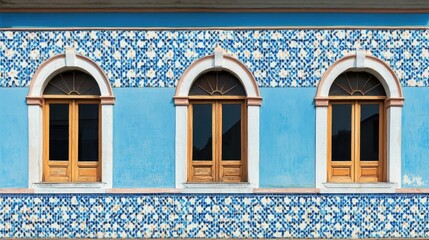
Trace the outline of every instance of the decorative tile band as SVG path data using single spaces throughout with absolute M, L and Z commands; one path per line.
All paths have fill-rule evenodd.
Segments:
M 188 238 L 288 238 L 422 238 L 429 238 L 429 203 L 427 194 L 397 194 L 393 195 L 375 194 L 351 195 L 289 194 L 268 195 L 252 194 L 221 195 L 209 194 L 137 194 L 39 195 L 35 194 L 19 195 L 2 194 L 0 200 L 0 238 L 48 238 L 52 237 L 73 238 L 171 238 L 175 237 Z
M 404 86 L 429 86 L 429 29 L 398 30 L 390 29 L 343 29 L 286 29 L 244 30 L 57 30 L 0 31 L 0 87 L 27 87 L 33 75 L 42 62 L 58 54 L 64 54 L 66 47 L 74 47 L 78 53 L 95 61 L 106 73 L 113 87 L 175 87 L 179 79 L 189 65 L 200 58 L 212 54 L 215 47 L 219 46 L 228 54 L 242 61 L 254 75 L 260 87 L 315 87 L 322 75 L 335 61 L 348 54 L 364 49 L 389 64 Z

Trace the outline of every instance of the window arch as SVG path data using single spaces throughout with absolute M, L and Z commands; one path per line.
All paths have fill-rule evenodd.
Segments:
M 189 113 L 188 128 L 189 135 L 188 147 L 189 149 L 187 182 L 247 182 L 246 162 L 247 159 L 244 146 L 246 141 L 245 136 L 246 131 L 245 127 L 247 122 L 245 114 L 245 91 L 238 79 L 230 73 L 226 71 L 209 71 L 198 76 L 191 86 L 189 94 L 190 97 L 188 109 Z
M 232 57 L 223 55 L 219 50 L 213 55 L 199 59 L 188 68 L 178 83 L 174 99 L 176 107 L 176 187 L 193 192 L 250 192 L 259 185 L 259 110 L 261 99 L 257 85 L 252 75 L 242 63 Z M 193 145 L 196 145 L 195 138 L 201 136 L 193 136 L 194 132 L 203 131 L 192 131 L 196 126 L 209 131 L 204 136 L 206 140 L 201 148 L 195 149 Z M 222 125 L 232 127 L 231 134 L 227 138 L 235 138 L 227 144 L 225 137 L 226 129 L 222 129 Z M 204 158 L 211 158 L 209 164 L 194 158 L 196 154 L 204 155 Z M 201 124 L 197 126 L 192 124 L 196 121 L 206 123 L 211 120 L 210 128 Z M 217 182 L 217 184 L 202 184 L 194 185 L 193 182 Z M 222 113 L 228 112 L 227 118 L 222 118 Z M 231 156 L 225 156 L 224 152 L 231 154 Z M 208 151 L 209 146 L 213 148 Z M 233 122 L 238 124 L 229 124 Z
M 48 60 L 41 65 L 31 80 L 29 93 L 27 97 L 29 124 L 29 187 L 38 192 L 84 192 L 88 191 L 95 192 L 103 192 L 105 188 L 112 188 L 112 135 L 113 127 L 112 123 L 114 98 L 110 84 L 106 76 L 96 63 L 85 57 L 75 54 L 74 49 L 67 49 L 65 54 L 58 55 Z M 50 150 L 42 148 L 49 142 L 42 143 L 50 138 L 45 136 L 49 131 L 49 117 L 59 118 L 62 112 L 61 108 L 75 108 L 74 114 L 70 110 L 68 116 L 79 122 L 79 112 L 85 118 L 80 120 L 82 125 L 93 126 L 93 132 L 99 132 L 98 144 L 95 139 L 87 140 L 99 146 L 98 151 L 91 147 L 90 154 L 93 159 L 97 154 L 102 166 L 94 167 L 98 170 L 86 169 L 80 173 L 99 171 L 97 176 L 72 180 L 65 184 L 47 184 L 47 182 L 63 182 L 58 179 L 45 178 L 46 171 L 44 158 L 49 155 L 42 152 Z M 51 106 L 56 109 L 57 114 L 50 116 Z M 97 117 L 94 113 L 98 107 L 98 125 L 93 123 Z M 75 185 L 70 182 L 90 182 L 84 185 Z M 79 107 L 80 103 L 85 103 L 84 110 Z M 76 171 L 69 173 L 80 175 Z M 87 153 L 80 152 L 81 157 Z M 70 126 L 70 133 L 74 132 Z M 74 134 L 80 134 L 76 130 Z M 70 142 L 69 147 L 73 147 Z
M 328 182 L 381 182 L 385 181 L 384 166 L 384 130 L 385 126 L 384 115 L 385 110 L 384 103 L 386 96 L 384 89 L 378 79 L 370 73 L 364 72 L 346 72 L 339 75 L 333 83 L 329 91 L 328 122 Z
M 400 187 L 401 175 L 401 153 L 400 140 L 401 114 L 403 103 L 402 91 L 398 80 L 393 72 L 386 63 L 372 56 L 367 56 L 363 51 L 340 59 L 327 70 L 319 84 L 315 100 L 316 110 L 316 187 L 328 192 L 393 192 L 396 187 Z M 379 123 L 378 128 L 372 127 L 374 131 L 378 130 L 378 137 L 375 133 L 371 135 L 377 139 L 377 145 L 372 146 L 374 151 L 370 158 L 378 158 L 379 167 L 375 167 L 375 161 L 365 167 L 365 160 L 368 150 L 362 151 L 363 145 L 357 141 L 368 136 L 363 136 L 363 120 L 370 116 L 377 118 Z M 350 154 L 353 164 L 334 163 L 336 158 L 340 156 L 349 155 L 348 151 L 335 153 L 333 147 L 334 135 L 339 132 L 340 128 L 345 128 L 342 136 L 355 142 L 350 144 Z M 342 182 L 378 182 L 378 184 L 367 185 L 363 184 L 342 184 Z M 339 144 L 348 145 L 348 141 L 338 141 Z M 339 168 L 332 166 L 332 162 Z M 348 116 L 345 120 L 344 115 Z

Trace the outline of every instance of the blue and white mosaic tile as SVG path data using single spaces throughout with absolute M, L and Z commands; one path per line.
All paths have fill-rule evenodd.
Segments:
M 299 195 L 269 195 L 247 194 L 226 195 L 156 194 L 97 194 L 72 195 L 68 194 L 56 195 L 27 195 L 0 195 L 0 238 L 49 238 L 53 237 L 72 238 L 233 238 L 409 238 L 429 238 L 429 209 L 428 194 L 396 194 L 392 195 L 376 194 L 351 195 L 345 194 L 321 195 L 317 194 Z
M 378 30 L 374 29 L 336 30 L 312 29 L 282 30 L 131 30 L 100 30 L 4 31 L 0 31 L 0 87 L 20 87 L 27 86 L 40 64 L 53 56 L 64 53 L 66 47 L 74 47 L 78 53 L 95 61 L 106 73 L 113 87 L 175 87 L 181 76 L 189 65 L 199 58 L 212 54 L 215 47 L 219 46 L 228 54 L 242 61 L 255 77 L 260 87 L 315 87 L 322 75 L 335 61 L 348 54 L 361 50 L 365 50 L 388 63 L 401 81 L 402 86 L 429 86 L 429 29 Z

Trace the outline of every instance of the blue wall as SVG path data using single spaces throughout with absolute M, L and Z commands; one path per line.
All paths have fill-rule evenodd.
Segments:
M 315 108 L 313 102 L 314 97 L 316 93 L 316 88 L 260 88 L 263 101 L 260 114 L 260 187 L 314 187 L 315 177 Z
M 25 100 L 28 93 L 28 88 L 0 88 L 0 172 L 0 188 L 24 188 L 28 187 L 28 115 L 27 106 Z
M 175 89 L 171 88 L 121 88 L 114 90 L 116 101 L 114 113 L 114 187 L 174 187 L 174 169 L 175 165 L 174 152 L 175 124 L 175 110 L 172 100 Z M 261 187 L 314 187 L 315 158 L 314 154 L 315 144 L 315 112 L 313 102 L 316 88 L 262 88 L 261 93 L 264 101 L 261 108 L 260 181 Z
M 234 12 L 227 13 L 217 12 L 205 13 L 201 12 L 187 13 L 164 13 L 160 12 L 158 13 L 0 13 L 0 27 L 6 28 L 13 27 L 217 27 L 258 26 L 429 26 L 429 14 L 400 14 L 340 13 L 244 13 Z
M 137 187 L 174 187 L 174 173 L 175 109 L 172 100 L 175 88 L 114 88 L 116 103 L 114 107 L 114 187 L 132 188 Z M 260 187 L 314 187 L 315 159 L 315 110 L 313 102 L 316 88 L 260 88 L 263 99 L 260 116 Z M 26 97 L 29 88 L 0 88 L 0 128 L 0 188 L 26 188 L 28 180 L 28 127 Z M 402 178 L 404 187 L 429 187 L 429 95 L 426 88 L 417 88 L 403 87 L 405 102 L 403 110 L 402 145 Z
M 172 101 L 175 89 L 171 88 L 115 88 L 114 93 L 116 98 L 116 102 L 114 106 L 114 139 L 113 186 L 120 188 L 131 188 L 136 187 L 140 188 L 161 187 L 175 187 L 175 154 L 175 109 Z
M 405 101 L 402 118 L 403 119 L 402 128 L 402 181 L 403 187 L 429 187 L 429 99 L 428 88 L 417 88 L 405 87 L 403 90 Z

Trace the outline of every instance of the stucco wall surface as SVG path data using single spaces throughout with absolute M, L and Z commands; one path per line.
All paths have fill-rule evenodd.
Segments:
M 116 103 L 114 107 L 114 129 L 113 186 L 119 188 L 174 187 L 174 159 L 175 111 L 173 102 L 174 88 L 114 88 Z M 260 128 L 260 187 L 314 187 L 315 157 L 315 110 L 313 100 L 316 88 L 260 88 L 264 103 L 261 107 Z M 0 88 L 1 113 L 0 118 L 0 188 L 28 188 L 28 129 L 27 106 L 24 100 L 29 88 Z M 429 188 L 428 167 L 427 161 L 429 154 L 427 146 L 429 140 L 429 115 L 426 108 L 429 97 L 426 88 L 419 88 L 403 87 L 405 101 L 402 118 L 402 183 L 404 188 Z
M 128 188 L 133 187 L 141 188 L 152 187 L 174 187 L 174 173 L 175 161 L 174 157 L 175 147 L 174 143 L 175 139 L 175 111 L 173 101 L 174 89 L 170 88 L 122 88 L 120 89 L 114 89 L 116 100 L 114 111 L 114 129 L 113 182 L 113 187 L 124 187 Z
M 429 110 L 428 106 L 429 102 L 428 88 L 411 88 L 407 87 L 403 89 L 405 100 L 402 117 L 402 187 L 427 188 L 429 187 L 429 147 Z
M 0 88 L 0 170 L 0 188 L 28 188 L 28 127 L 27 106 L 25 102 L 25 98 L 28 92 L 28 88 Z
M 309 187 L 315 188 L 315 108 L 313 102 L 316 92 L 316 88 L 261 88 L 261 95 L 263 99 L 260 115 L 260 187 L 274 188 L 281 187 L 298 187 L 300 188 Z

